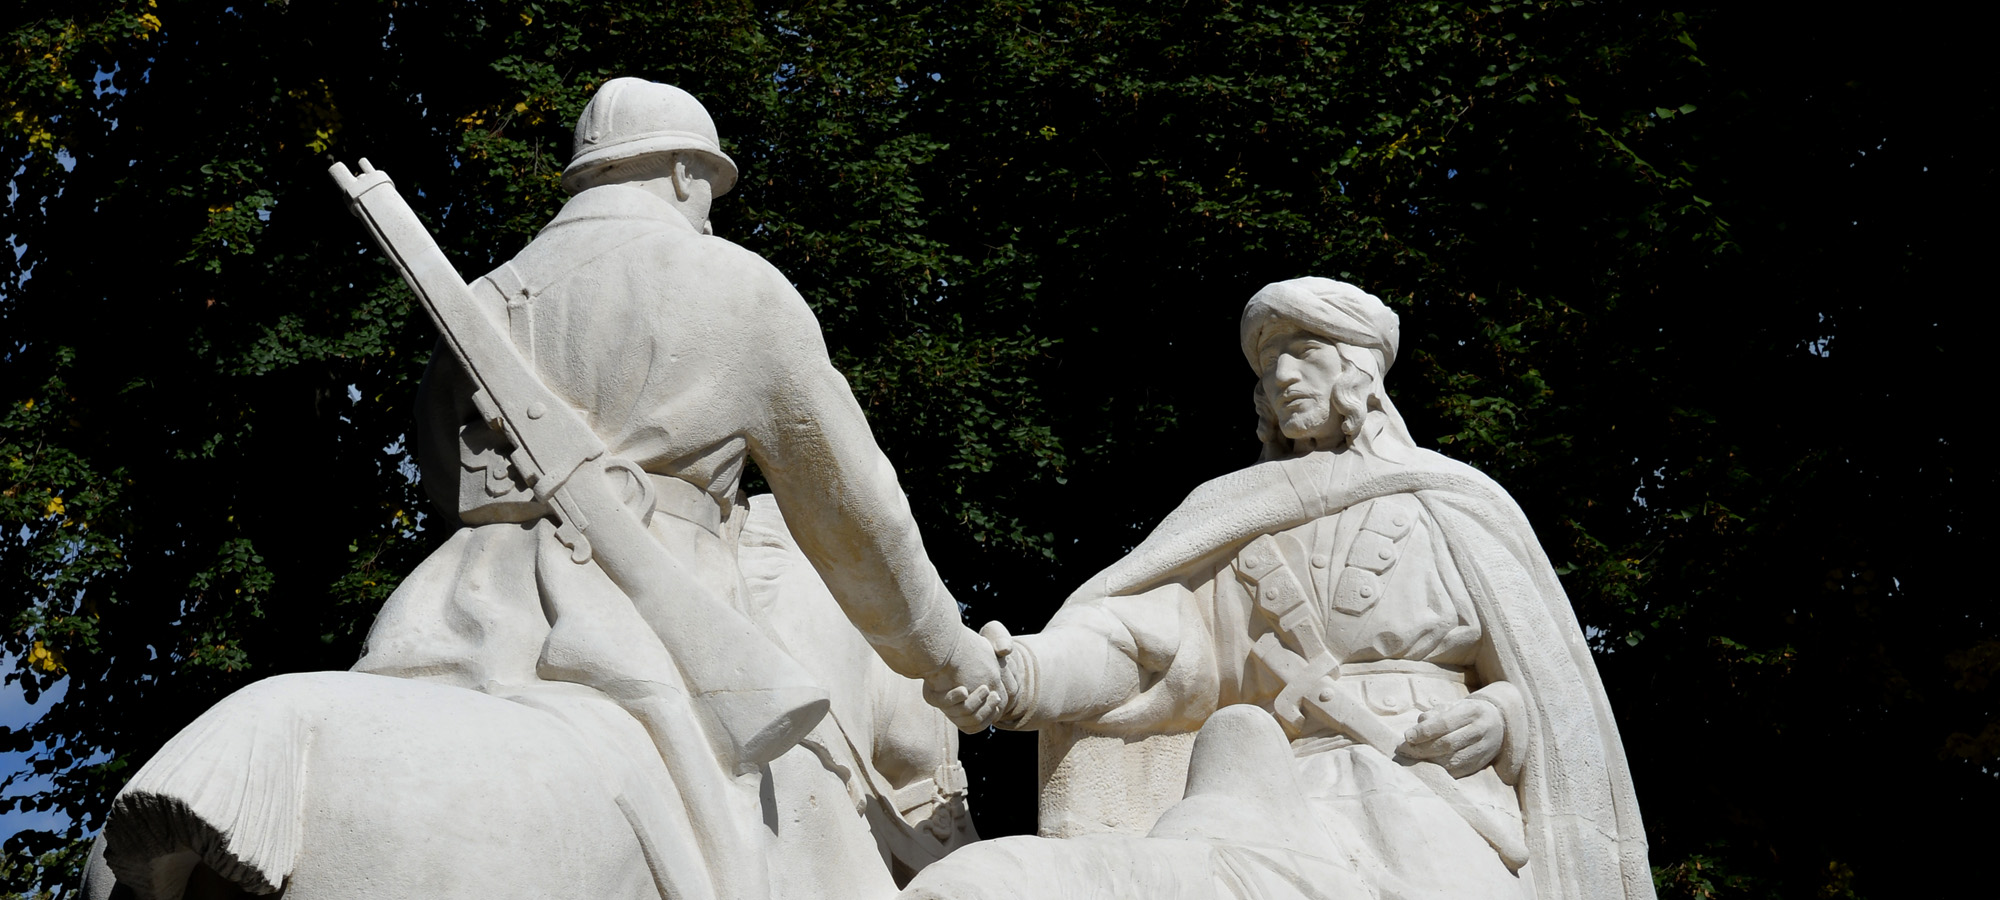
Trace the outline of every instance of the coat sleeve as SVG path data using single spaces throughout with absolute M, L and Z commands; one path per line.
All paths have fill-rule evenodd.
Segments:
M 892 669 L 907 677 L 924 677 L 946 666 L 967 638 L 977 639 L 962 625 L 957 604 L 931 563 L 893 466 L 876 444 L 868 424 L 844 377 L 831 364 L 816 320 L 796 291 L 766 265 L 769 280 L 757 319 L 762 333 L 755 374 L 769 414 L 750 434 L 750 453 L 767 480 L 798 543 L 847 615 Z

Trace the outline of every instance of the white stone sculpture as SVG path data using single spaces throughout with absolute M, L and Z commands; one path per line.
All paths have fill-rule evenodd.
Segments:
M 971 836 L 954 732 L 926 698 L 966 726 L 993 718 L 1007 701 L 992 645 L 960 624 L 957 606 L 928 560 L 905 499 L 845 381 L 830 364 L 816 319 L 784 277 L 756 255 L 709 233 L 709 205 L 737 179 L 705 109 L 679 88 L 621 78 L 604 85 L 583 113 L 563 185 L 576 195 L 524 251 L 466 289 L 379 172 L 335 173 L 445 333 L 423 389 L 419 446 L 427 491 L 461 528 L 385 604 L 355 671 L 271 678 L 225 700 L 170 742 L 115 800 L 87 894 L 108 898 L 115 882 L 142 898 L 285 892 L 287 897 L 876 898 Z M 739 488 L 745 460 L 755 460 L 776 496 L 749 502 Z
M 1269 285 L 1252 298 L 1241 317 L 1241 349 L 1261 380 L 1256 396 L 1263 461 L 1200 486 L 1135 550 L 1074 593 L 1042 633 L 1014 638 L 992 625 L 986 631 L 1004 657 L 1012 697 L 1001 727 L 1042 730 L 1042 838 L 1005 838 L 974 845 L 920 874 L 905 895 L 914 898 L 1198 897 L 1263 898 L 1649 898 L 1653 896 L 1643 831 L 1617 729 L 1578 622 L 1527 521 L 1507 493 L 1474 469 L 1415 446 L 1383 385 L 1399 346 L 1398 317 L 1375 297 L 1336 280 L 1306 278 Z

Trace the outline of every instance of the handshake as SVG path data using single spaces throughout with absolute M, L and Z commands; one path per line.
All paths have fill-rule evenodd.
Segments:
M 925 700 L 943 712 L 964 734 L 976 733 L 1007 718 L 1010 711 L 1021 705 L 1022 679 L 1018 664 L 1010 666 L 1008 658 L 1013 649 L 1013 641 L 1005 626 L 991 621 L 976 634 L 961 626 L 961 635 L 952 655 L 942 667 L 923 678 Z

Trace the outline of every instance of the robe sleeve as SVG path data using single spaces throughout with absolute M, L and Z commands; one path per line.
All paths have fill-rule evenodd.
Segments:
M 1190 586 L 1176 580 L 1137 594 L 1071 600 L 1043 632 L 1015 639 L 1023 659 L 1008 661 L 1025 673 L 1021 702 L 1010 728 L 1033 729 L 1057 722 L 1088 722 L 1092 730 L 1116 733 L 1163 733 L 1194 730 L 1216 709 L 1230 659 L 1230 649 L 1221 645 L 1206 581 Z

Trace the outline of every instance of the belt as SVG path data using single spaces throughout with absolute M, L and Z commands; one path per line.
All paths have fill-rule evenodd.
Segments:
M 1438 678 L 1462 684 L 1466 681 L 1464 667 L 1444 665 L 1414 660 L 1379 660 L 1373 661 L 1340 664 L 1341 677 L 1390 674 Z
M 648 473 L 655 489 L 655 512 L 663 513 L 699 526 L 713 535 L 720 536 L 722 509 L 718 501 L 707 492 L 687 481 L 674 476 Z

